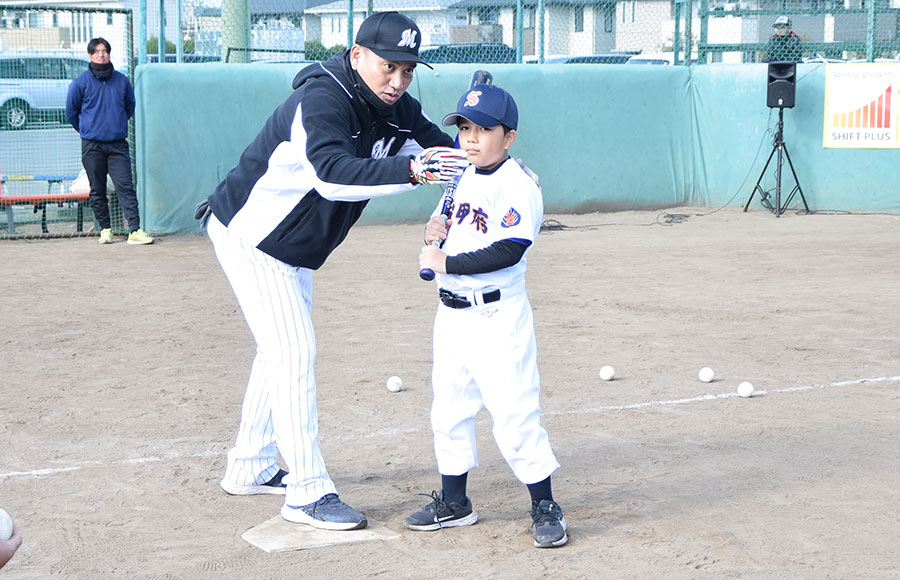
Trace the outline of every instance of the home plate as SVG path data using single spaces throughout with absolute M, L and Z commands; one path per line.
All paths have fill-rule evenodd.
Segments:
M 290 551 L 372 540 L 390 540 L 400 538 L 399 534 L 394 532 L 382 525 L 375 523 L 370 520 L 367 527 L 360 530 L 338 531 L 321 530 L 307 525 L 291 523 L 285 520 L 280 516 L 276 516 L 246 531 L 241 537 L 249 543 L 267 552 Z

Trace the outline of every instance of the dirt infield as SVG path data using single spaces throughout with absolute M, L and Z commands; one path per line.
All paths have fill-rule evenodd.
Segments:
M 341 497 L 401 538 L 268 554 L 241 540 L 241 533 L 278 513 L 278 497 L 227 497 L 217 486 L 237 422 L 254 345 L 206 237 L 163 238 L 150 247 L 99 246 L 94 238 L 0 242 L 4 307 L 0 335 L 0 503 L 21 526 L 25 543 L 0 576 L 19 579 L 70 578 L 470 578 L 867 579 L 897 578 L 896 538 L 900 535 L 900 217 L 884 215 L 782 215 L 731 208 L 702 217 L 696 207 L 668 211 L 546 216 L 564 227 L 544 232 L 529 257 L 528 286 L 536 318 L 546 426 L 562 467 L 554 477 L 554 490 L 570 524 L 570 544 L 554 551 L 531 548 L 528 492 L 515 480 L 492 441 L 488 414 L 478 420 L 481 467 L 470 474 L 470 495 L 481 518 L 476 526 L 426 533 L 406 531 L 401 522 L 437 484 L 428 420 L 431 324 L 436 302 L 435 287 L 416 278 L 421 225 L 358 226 L 315 278 L 321 445 Z M 743 380 L 752 382 L 760 395 L 747 400 L 733 395 Z M 390 374 L 404 378 L 405 391 L 390 394 L 384 386 Z M 616 367 L 617 380 L 603 383 L 596 374 L 604 363 Z M 709 385 L 696 379 L 701 366 L 713 367 L 719 377 Z

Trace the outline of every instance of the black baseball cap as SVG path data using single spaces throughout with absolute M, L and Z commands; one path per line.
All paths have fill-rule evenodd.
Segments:
M 386 12 L 374 13 L 362 22 L 356 36 L 355 43 L 371 50 L 383 59 L 395 62 L 416 62 L 432 68 L 427 62 L 420 58 L 418 54 L 421 41 L 421 33 L 416 24 L 409 18 L 397 12 Z

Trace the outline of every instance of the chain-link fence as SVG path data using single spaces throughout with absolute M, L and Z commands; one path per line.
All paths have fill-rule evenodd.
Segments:
M 274 0 L 182 0 L 184 46 L 196 54 L 236 62 L 264 60 L 316 60 L 349 46 L 361 21 L 374 11 L 396 10 L 412 18 L 421 29 L 423 53 L 430 62 L 613 63 L 665 64 L 758 62 L 786 56 L 798 60 L 861 60 L 896 59 L 900 53 L 900 0 L 760 0 L 738 1 L 710 0 L 418 0 L 318 1 Z M 780 16 L 789 26 L 773 26 Z M 785 54 L 779 46 L 790 43 L 791 51 Z
M 135 65 L 163 60 L 175 62 L 298 62 L 325 59 L 351 45 L 361 22 L 372 12 L 396 10 L 415 20 L 421 31 L 421 55 L 430 63 L 536 63 L 675 64 L 750 63 L 771 60 L 815 61 L 868 61 L 897 60 L 900 55 L 900 0 L 337 0 L 165 0 L 160 3 L 122 0 L 126 8 L 93 8 L 0 2 L 0 209 L 0 230 L 10 234 L 30 230 L 52 234 L 57 220 L 74 232 L 91 216 L 80 201 L 56 201 L 55 193 L 71 193 L 81 167 L 79 135 L 64 121 L 65 99 L 69 83 L 87 67 L 86 43 L 99 35 L 111 42 L 114 67 L 132 76 Z M 114 229 L 122 228 L 121 214 L 114 211 Z
M 87 43 L 94 37 L 104 37 L 111 45 L 111 60 L 115 68 L 131 77 L 133 66 L 132 14 L 130 10 L 81 8 L 35 4 L 27 5 L 0 3 L 0 237 L 73 235 L 92 228 L 92 215 L 88 201 L 89 186 L 82 172 L 80 136 L 66 120 L 65 111 L 69 84 L 88 69 Z M 113 228 L 119 230 L 123 228 L 121 213 L 113 210 Z M 119 209 L 112 194 L 114 209 Z

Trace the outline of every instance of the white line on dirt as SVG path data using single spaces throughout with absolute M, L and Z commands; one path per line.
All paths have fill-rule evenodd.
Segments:
M 731 398 L 739 396 L 735 391 L 717 394 L 708 394 L 695 397 L 669 400 L 649 401 L 630 404 L 597 407 L 564 411 L 548 412 L 542 414 L 546 416 L 586 414 L 610 411 L 632 410 L 650 407 L 677 405 Z M 887 377 L 864 378 L 830 383 L 778 389 L 754 391 L 754 397 L 777 393 L 789 393 L 834 388 L 871 383 L 900 382 L 900 376 L 885 376 Z M 0 480 L 15 477 L 29 477 L 40 478 L 78 470 L 87 467 L 104 465 L 98 461 L 87 461 L 72 466 L 0 473 Z M 159 462 L 173 459 L 196 458 L 225 455 L 220 451 L 207 450 L 202 453 L 159 456 L 151 456 L 113 461 L 112 465 L 130 465 Z M 381 430 L 367 435 L 366 437 L 393 436 L 397 434 L 397 430 Z M 422 429 L 404 429 L 405 433 L 420 431 Z M 350 436 L 349 439 L 357 439 L 357 436 Z

